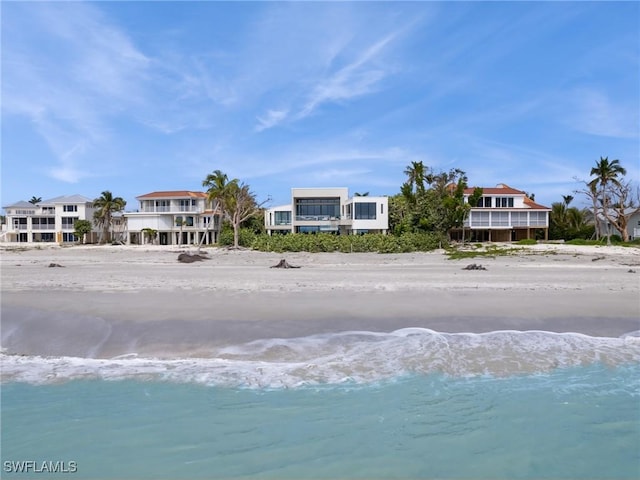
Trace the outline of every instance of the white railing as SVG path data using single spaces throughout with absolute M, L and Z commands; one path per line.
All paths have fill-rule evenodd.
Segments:
M 202 213 L 202 208 L 195 206 L 157 206 L 153 207 L 145 206 L 139 211 L 146 213 L 182 213 L 187 212 L 198 213 Z

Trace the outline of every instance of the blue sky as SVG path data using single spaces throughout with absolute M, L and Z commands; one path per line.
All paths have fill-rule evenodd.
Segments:
M 586 178 L 599 156 L 620 159 L 630 179 L 640 180 L 640 4 L 636 2 L 472 2 L 336 2 L 316 3 L 294 2 L 2 2 L 2 206 L 36 196 L 46 198 L 77 193 L 93 198 L 106 189 L 128 201 L 127 209 L 136 209 L 135 196 L 158 190 L 200 190 L 203 178 L 217 168 L 251 185 L 259 200 L 271 197 L 271 206 L 288 202 L 291 187 L 349 186 L 351 192 L 395 195 L 405 179 L 403 169 L 412 161 L 421 161 L 439 171 L 457 167 L 467 172 L 471 185 L 490 186 L 503 182 L 536 195 L 537 202 L 548 205 L 577 188 L 574 177 Z

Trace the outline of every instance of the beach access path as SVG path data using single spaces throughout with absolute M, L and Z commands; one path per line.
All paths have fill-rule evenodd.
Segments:
M 189 353 L 200 356 L 211 345 L 233 344 L 261 338 L 292 337 L 343 331 L 390 331 L 407 327 L 420 327 L 442 332 L 486 332 L 498 330 L 538 330 L 581 333 L 596 336 L 617 336 L 640 329 L 640 248 L 549 245 L 526 246 L 500 245 L 514 250 L 508 255 L 450 260 L 442 250 L 424 253 L 391 254 L 355 253 L 270 253 L 212 248 L 202 249 L 209 259 L 188 264 L 177 261 L 179 253 L 196 249 L 153 246 L 41 246 L 27 249 L 14 245 L 0 247 L 1 261 L 2 348 L 8 353 L 107 357 L 131 352 L 168 355 Z M 269 268 L 283 259 L 298 269 Z M 470 264 L 482 265 L 486 270 L 464 270 Z

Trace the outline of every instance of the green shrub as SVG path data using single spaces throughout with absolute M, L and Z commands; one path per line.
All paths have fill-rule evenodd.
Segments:
M 248 248 L 252 246 L 256 239 L 256 235 L 253 231 L 249 229 L 241 228 L 239 232 L 239 246 Z M 234 242 L 234 234 L 232 228 L 223 227 L 223 228 L 218 239 L 218 245 L 223 246 L 233 246 Z
M 517 242 L 518 245 L 533 245 L 537 244 L 537 240 L 535 239 L 522 239 Z
M 286 252 L 331 252 L 354 253 L 366 252 L 389 253 L 400 253 L 418 251 L 428 251 L 438 248 L 442 240 L 439 235 L 428 233 L 405 233 L 399 236 L 379 234 L 351 235 L 337 235 L 326 233 L 319 233 L 315 234 L 290 234 L 269 236 L 265 234 L 256 236 L 251 245 L 253 249 L 261 251 Z

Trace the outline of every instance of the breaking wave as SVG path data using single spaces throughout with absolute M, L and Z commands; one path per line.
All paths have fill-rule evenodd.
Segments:
M 379 382 L 406 375 L 438 373 L 453 376 L 504 376 L 547 372 L 559 368 L 581 366 L 599 363 L 611 366 L 640 362 L 640 332 L 634 332 L 618 338 L 595 337 L 574 333 L 557 333 L 538 331 L 499 331 L 481 334 L 463 333 L 442 333 L 420 328 L 405 328 L 389 333 L 355 331 L 286 339 L 266 339 L 212 350 L 208 358 L 144 358 L 131 354 L 108 359 L 26 356 L 1 354 L 2 381 L 42 384 L 63 382 L 80 379 L 165 381 L 169 382 L 252 388 L 290 388 L 312 385 Z

